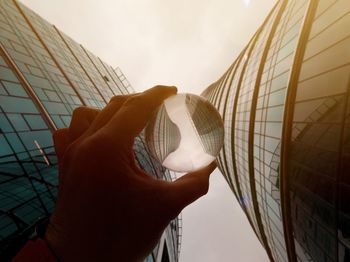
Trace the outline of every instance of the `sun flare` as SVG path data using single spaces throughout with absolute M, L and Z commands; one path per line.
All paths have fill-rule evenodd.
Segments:
M 248 6 L 250 5 L 251 0 L 244 0 L 245 5 Z

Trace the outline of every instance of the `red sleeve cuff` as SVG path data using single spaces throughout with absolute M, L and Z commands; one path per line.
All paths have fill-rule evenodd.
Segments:
M 36 241 L 29 240 L 26 244 L 14 258 L 11 262 L 24 262 L 22 261 L 28 262 L 32 261 L 39 262 L 55 262 L 57 261 L 55 257 L 52 253 L 48 245 L 45 241 L 41 239 L 34 240 Z

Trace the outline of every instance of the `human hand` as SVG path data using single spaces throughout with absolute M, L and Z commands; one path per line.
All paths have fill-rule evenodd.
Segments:
M 101 111 L 84 107 L 79 108 L 74 111 L 70 127 L 58 130 L 54 135 L 55 147 L 59 162 L 59 190 L 56 207 L 44 237 L 55 254 L 61 261 L 141 261 L 152 251 L 169 222 L 177 216 L 183 208 L 208 192 L 209 176 L 216 166 L 214 163 L 203 169 L 186 175 L 173 182 L 157 180 L 137 167 L 135 163 L 133 147 L 135 137 L 142 131 L 151 116 L 163 100 L 177 92 L 175 87 L 157 86 L 140 94 L 114 97 L 106 107 Z

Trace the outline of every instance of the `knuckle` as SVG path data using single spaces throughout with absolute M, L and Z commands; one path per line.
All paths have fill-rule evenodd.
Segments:
M 118 96 L 114 96 L 110 99 L 109 103 L 114 103 L 119 101 L 125 98 L 124 97 L 123 95 L 116 95 Z
M 76 121 L 82 118 L 83 117 L 84 117 L 88 116 L 91 111 L 95 109 L 93 109 L 85 106 L 82 106 L 75 108 L 72 115 L 72 122 L 75 121 Z
M 133 96 L 127 99 L 126 103 L 126 107 L 127 106 L 139 105 L 142 101 L 142 96 L 140 95 L 137 95 Z
M 70 125 L 70 128 L 73 128 L 73 130 L 77 128 L 81 128 L 81 125 L 84 124 L 84 128 L 86 128 L 89 126 L 85 126 L 92 122 L 100 112 L 100 110 L 93 108 L 82 106 L 83 107 L 78 107 L 73 111 L 72 118 Z
M 162 85 L 158 85 L 160 84 L 156 85 L 152 88 L 157 89 L 162 89 L 166 87 L 167 86 Z
M 73 112 L 73 117 L 75 113 L 75 115 L 81 115 L 88 114 L 92 112 L 95 113 L 100 112 L 100 110 L 95 108 L 93 108 L 86 106 L 82 106 L 75 108 Z
M 73 112 L 73 117 L 77 115 L 83 114 L 86 110 L 86 107 L 85 106 L 81 106 L 76 108 L 75 108 Z

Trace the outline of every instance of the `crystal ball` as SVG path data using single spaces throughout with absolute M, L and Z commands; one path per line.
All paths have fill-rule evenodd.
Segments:
M 184 93 L 172 96 L 166 99 L 149 121 L 146 127 L 145 132 L 146 143 L 150 152 L 164 167 L 177 172 L 188 172 L 198 170 L 214 161 L 223 145 L 224 139 L 224 129 L 223 122 L 220 115 L 213 105 L 204 98 L 196 95 Z

